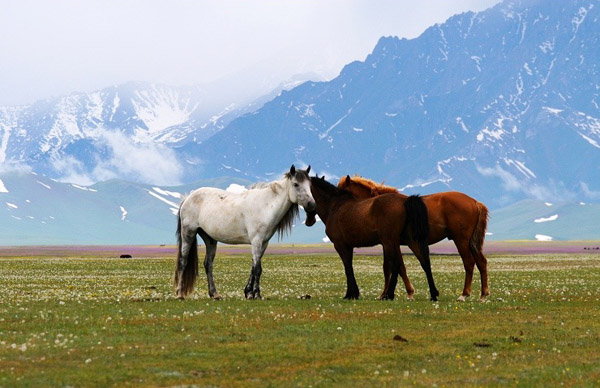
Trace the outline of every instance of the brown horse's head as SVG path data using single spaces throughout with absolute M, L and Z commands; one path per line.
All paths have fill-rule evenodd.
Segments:
M 358 176 L 352 178 L 348 175 L 345 177 L 341 178 L 337 187 L 351 192 L 356 198 L 368 198 L 387 193 L 398 193 L 397 189 L 382 184 L 378 184 L 371 180 Z

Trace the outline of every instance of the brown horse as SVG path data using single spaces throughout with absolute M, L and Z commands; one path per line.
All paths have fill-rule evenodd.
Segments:
M 383 256 L 384 288 L 378 299 L 393 299 L 399 271 L 404 268 L 399 247 L 402 238 L 419 241 L 427 248 L 428 223 L 425 205 L 419 196 L 406 197 L 395 193 L 362 199 L 358 199 L 348 191 L 337 187 L 321 178 L 311 177 L 311 191 L 317 207 L 314 212 L 307 211 L 307 226 L 314 224 L 316 212 L 325 224 L 327 234 L 343 262 L 347 281 L 347 291 L 344 299 L 357 299 L 360 294 L 356 281 L 352 264 L 354 247 L 373 246 L 379 244 L 383 245 Z M 428 275 L 431 299 L 437 300 L 438 292 L 434 285 L 428 254 L 423 258 L 425 271 Z M 402 277 L 407 277 L 403 272 Z
M 429 218 L 429 228 L 428 243 L 433 244 L 445 238 L 453 240 L 462 259 L 465 270 L 465 280 L 463 292 L 458 300 L 463 301 L 470 296 L 474 268 L 476 264 L 481 276 L 481 295 L 480 300 L 484 301 L 489 294 L 487 266 L 487 260 L 482 251 L 488 219 L 488 210 L 485 205 L 460 192 L 445 192 L 422 196 L 427 209 Z M 364 178 L 346 176 L 340 180 L 337 187 L 350 191 L 358 198 L 369 198 L 394 193 L 406 197 L 395 188 L 379 184 Z M 404 239 L 401 245 L 408 245 L 420 261 L 423 260 L 418 244 Z M 408 277 L 403 277 L 407 290 L 413 288 Z M 400 270 L 401 275 L 407 272 Z

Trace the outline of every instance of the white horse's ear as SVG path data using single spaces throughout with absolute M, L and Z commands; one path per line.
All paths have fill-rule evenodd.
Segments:
M 290 174 L 293 178 L 295 176 L 296 172 L 295 166 L 293 164 L 290 169 Z
M 306 171 L 307 175 L 309 174 L 311 167 L 310 165 L 309 165 Z

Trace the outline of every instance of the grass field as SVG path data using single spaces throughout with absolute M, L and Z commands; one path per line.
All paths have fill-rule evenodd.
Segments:
M 215 261 L 215 280 L 224 300 L 215 302 L 207 298 L 205 278 L 201 275 L 196 294 L 183 302 L 174 298 L 171 285 L 174 258 L 118 259 L 86 257 L 59 258 L 11 257 L 0 258 L 0 387 L 83 386 L 312 387 L 347 386 L 365 387 L 432 386 L 600 386 L 600 254 L 573 254 L 489 256 L 491 298 L 486 304 L 477 302 L 480 284 L 477 275 L 471 300 L 461 303 L 455 301 L 462 288 L 464 273 L 459 256 L 432 256 L 432 269 L 441 294 L 439 303 L 429 302 L 425 277 L 413 256 L 405 257 L 411 279 L 417 290 L 415 301 L 406 301 L 400 287 L 395 301 L 376 301 L 383 284 L 380 256 L 357 256 L 354 262 L 362 297 L 357 301 L 344 301 L 345 279 L 340 259 L 332 255 L 269 255 L 263 260 L 262 301 L 247 301 L 242 298 L 250 267 L 249 255 L 218 255 Z

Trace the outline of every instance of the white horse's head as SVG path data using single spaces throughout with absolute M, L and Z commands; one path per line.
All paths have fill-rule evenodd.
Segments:
M 296 169 L 294 165 L 292 165 L 289 172 L 286 175 L 290 182 L 288 192 L 289 198 L 291 202 L 301 205 L 304 209 L 309 211 L 315 209 L 316 205 L 311 192 L 309 175 L 310 169 L 310 165 L 306 170 Z

